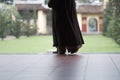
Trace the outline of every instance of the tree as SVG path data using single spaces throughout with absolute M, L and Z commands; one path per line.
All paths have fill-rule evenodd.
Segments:
M 120 2 L 119 0 L 113 0 L 114 12 L 114 16 L 113 14 L 114 18 L 114 23 L 115 21 L 113 28 L 112 26 L 112 30 L 113 34 L 112 32 L 112 37 L 119 46 L 120 44 L 120 4 L 119 6 Z
M 22 22 L 19 20 L 14 20 L 16 21 L 12 21 L 12 23 L 11 27 L 12 25 L 11 30 L 11 34 L 13 35 L 17 38 L 19 38 L 21 34 Z
M 113 17 L 111 16 L 114 15 L 110 13 L 113 13 L 113 9 L 112 0 L 110 0 L 109 3 L 108 3 L 106 8 L 104 12 L 104 17 L 102 31 L 104 36 L 110 36 L 110 33 L 108 33 L 108 28 L 110 22 L 111 25 L 110 21 L 111 21 Z
M 16 8 L 17 7 L 15 7 L 12 5 L 10 5 L 2 4 L 2 6 L 0 10 L 0 36 L 3 40 L 8 34 L 11 34 L 11 28 L 12 30 L 15 26 L 14 27 L 15 23 L 13 26 L 13 21 L 16 22 L 17 18 L 20 18 L 20 16 Z M 20 29 L 15 29 L 18 30 Z
M 21 27 L 22 22 L 21 24 L 21 18 L 19 13 L 18 12 L 17 8 L 13 6 L 9 6 L 11 7 L 9 11 L 10 16 L 10 20 L 8 26 L 8 31 L 10 31 L 10 33 L 8 33 L 16 37 L 17 38 L 19 38 L 21 33 L 21 29 L 22 25 Z
M 2 13 L 4 13 L 3 10 L 0 10 L 0 36 L 2 39 L 3 40 L 6 36 L 7 35 L 6 32 L 7 25 L 6 24 L 7 20 L 6 19 L 5 14 Z
M 2 4 L 0 11 L 0 36 L 2 39 L 3 40 L 7 35 L 7 28 L 10 21 L 10 14 L 7 13 L 11 13 L 8 11 L 10 11 L 10 7 L 4 4 Z
M 109 9 L 110 10 L 106 10 L 106 15 L 104 15 L 105 21 L 104 19 L 103 28 L 103 32 L 105 33 L 106 31 L 107 36 L 108 34 L 110 38 L 111 37 L 119 46 L 120 44 L 120 13 L 119 15 L 120 11 L 120 5 L 118 4 L 120 4 L 119 0 L 110 0 L 110 1 L 111 6 L 110 4 Z M 108 9 L 108 7 L 106 8 Z
M 13 0 L 0 0 L 0 3 L 11 4 L 13 3 Z

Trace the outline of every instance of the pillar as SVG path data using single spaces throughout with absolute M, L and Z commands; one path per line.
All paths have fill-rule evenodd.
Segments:
M 101 32 L 102 32 L 102 28 L 103 20 L 103 16 L 100 16 L 99 19 L 99 24 L 98 31 Z
M 46 15 L 43 10 L 38 10 L 38 15 L 37 28 L 38 26 L 37 34 L 46 34 L 47 32 L 47 27 L 46 20 L 47 22 L 46 17 Z
M 87 32 L 87 24 L 86 21 L 87 23 L 86 19 L 88 19 L 86 17 L 82 17 L 82 32 Z

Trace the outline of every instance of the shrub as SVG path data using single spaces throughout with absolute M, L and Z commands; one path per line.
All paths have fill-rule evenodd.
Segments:
M 22 30 L 23 35 L 29 36 L 28 37 L 32 35 L 36 35 L 37 31 L 37 26 L 33 25 L 28 25 L 30 24 L 23 23 Z
M 14 20 L 16 21 L 12 21 L 12 24 L 10 30 L 11 28 L 11 34 L 15 36 L 17 38 L 19 38 L 21 34 L 22 22 L 19 20 Z
M 111 20 L 113 13 L 112 15 L 113 11 L 112 1 L 112 0 L 108 2 L 110 3 L 108 3 L 106 8 L 104 12 L 104 17 L 102 31 L 104 36 L 109 36 L 108 30 L 109 26 L 110 23 L 111 25 L 111 21 L 112 19 Z
M 18 30 L 14 28 L 17 28 L 18 27 L 18 24 L 16 23 L 14 23 L 19 21 L 16 21 L 18 17 L 19 18 L 20 17 L 18 12 L 15 6 L 12 6 L 12 5 L 1 4 L 2 7 L 0 8 L 0 36 L 3 40 L 8 34 L 12 34 L 10 32 L 11 31 L 11 27 L 14 33 L 15 34 L 15 30 Z M 19 37 L 17 35 L 14 36 Z M 15 24 L 17 27 L 15 27 Z M 16 34 L 18 34 L 17 32 Z M 14 22 L 13 22 L 14 21 Z M 19 29 L 18 29 L 19 30 Z M 18 31 L 17 31 L 18 32 Z
M 103 35 L 105 35 L 111 37 L 113 39 L 114 39 L 115 42 L 119 45 L 120 45 L 120 17 L 119 19 L 120 15 L 119 12 L 120 14 L 120 9 L 119 0 L 110 0 L 110 1 L 109 5 L 111 2 L 111 6 L 107 7 L 107 10 L 104 12 L 107 13 L 103 16 L 105 16 L 104 19 L 105 17 L 103 24 L 104 24 L 103 27 Z M 109 12 L 110 11 L 112 12 Z
M 10 20 L 10 16 L 8 14 L 8 10 L 6 9 L 1 8 L 0 11 L 0 36 L 2 39 L 3 40 L 7 35 L 7 25 Z

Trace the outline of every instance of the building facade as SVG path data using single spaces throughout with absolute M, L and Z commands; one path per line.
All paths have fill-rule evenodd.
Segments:
M 81 27 L 80 27 L 82 32 L 85 33 L 90 33 L 88 34 L 93 33 L 101 33 L 102 32 L 102 28 L 103 14 L 103 10 L 104 12 L 103 7 L 102 5 L 96 5 L 86 4 L 88 5 L 84 4 L 82 5 L 80 5 L 77 10 L 77 12 L 79 24 Z
M 33 14 L 34 11 L 36 11 L 37 19 L 36 17 L 37 21 L 36 19 L 37 29 L 37 34 L 47 34 L 48 33 L 47 28 L 47 21 L 46 16 L 48 8 L 44 5 L 44 0 L 14 0 L 13 5 L 15 5 L 17 8 L 20 14 L 23 16 L 22 13 L 26 12 L 24 11 L 27 10 L 32 14 Z M 31 17 L 30 20 L 31 23 L 33 19 L 32 20 L 32 16 L 31 18 L 32 15 L 30 16 L 28 17 Z
M 103 18 L 103 13 L 106 3 L 109 0 L 104 0 L 103 4 L 95 5 L 97 4 L 81 4 L 77 6 L 77 12 L 78 20 L 80 27 L 81 31 L 84 33 L 90 34 L 101 33 L 102 31 L 102 24 L 103 20 L 104 16 Z M 48 25 L 47 23 L 52 21 L 50 20 L 48 20 L 47 16 L 47 12 L 48 14 L 51 10 L 46 4 L 45 6 L 45 1 L 43 0 L 14 0 L 14 4 L 18 9 L 19 13 L 20 12 L 24 11 L 25 7 L 28 7 L 31 12 L 34 10 L 38 11 L 37 12 L 37 25 L 38 29 L 37 33 L 40 34 L 47 34 L 51 33 L 51 30 L 53 29 L 50 29 L 52 25 Z

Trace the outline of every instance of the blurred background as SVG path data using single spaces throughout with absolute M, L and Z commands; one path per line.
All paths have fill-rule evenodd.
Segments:
M 52 46 L 52 27 L 51 14 L 51 10 L 52 9 L 48 8 L 47 4 L 49 0 L 0 0 L 0 52 L 3 53 L 40 53 L 55 50 Z M 120 52 L 120 17 L 120 10 L 119 1 L 115 0 L 76 0 L 76 8 L 78 20 L 80 26 L 80 30 L 81 30 L 85 41 L 85 45 L 80 50 L 80 52 Z

